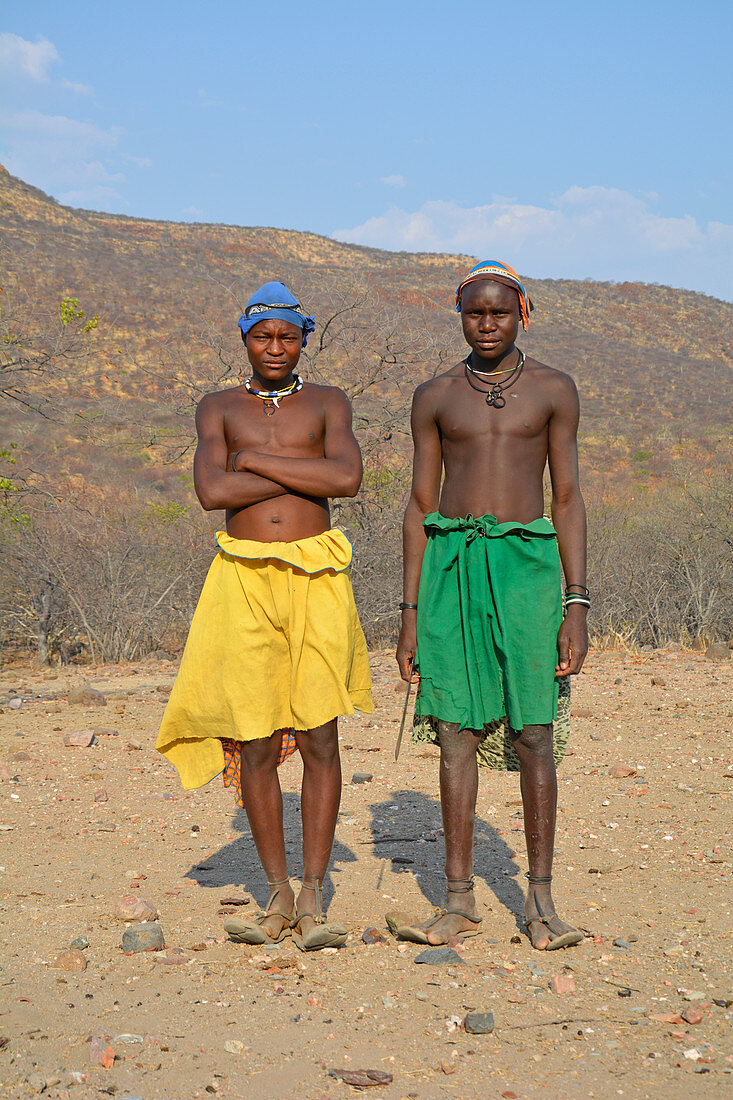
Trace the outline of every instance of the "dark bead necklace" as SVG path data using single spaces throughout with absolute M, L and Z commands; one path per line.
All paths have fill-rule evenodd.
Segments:
M 478 392 L 484 394 L 486 404 L 490 407 L 501 409 L 507 404 L 503 393 L 515 383 L 521 374 L 525 360 L 524 353 L 520 351 L 518 362 L 503 382 L 498 381 L 491 384 L 479 376 L 485 372 L 477 372 L 470 365 L 470 354 L 464 362 L 464 371 L 466 379 L 471 387 Z M 486 385 L 490 385 L 488 392 L 475 384 L 474 379 L 482 382 Z

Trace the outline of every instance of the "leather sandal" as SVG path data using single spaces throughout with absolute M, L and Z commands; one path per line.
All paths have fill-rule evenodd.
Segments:
M 532 937 L 529 929 L 531 924 L 542 924 L 553 937 L 543 950 L 550 951 L 578 945 L 585 938 L 582 932 L 568 925 L 560 919 L 554 909 L 550 912 L 545 912 L 533 891 L 532 900 L 538 916 L 525 916 L 525 926 L 531 943 Z M 549 885 L 552 881 L 552 876 L 534 877 L 527 872 L 527 876 L 530 886 L 539 885 Z
M 231 918 L 224 921 L 224 929 L 234 942 L 256 945 L 262 945 L 279 943 L 290 934 L 291 924 L 294 908 L 289 914 L 276 909 L 271 908 L 278 894 L 280 886 L 290 882 L 288 878 L 274 883 L 268 881 L 271 891 L 266 910 L 259 912 L 248 918 Z M 281 916 L 285 922 L 276 937 L 271 936 L 262 925 L 265 920 L 274 915 Z
M 322 911 L 321 886 L 319 880 L 315 879 L 313 885 L 303 882 L 303 888 L 314 890 L 315 898 L 315 913 L 298 913 L 290 923 L 293 941 L 298 949 L 305 952 L 322 949 L 326 947 L 341 947 L 346 941 L 349 932 L 343 925 L 327 923 Z M 300 927 L 301 921 L 305 918 L 311 918 L 317 926 L 302 934 Z
M 425 945 L 433 946 L 427 935 L 443 918 L 455 915 L 469 921 L 474 927 L 456 933 L 449 939 L 459 941 L 479 935 L 482 929 L 482 918 L 468 912 L 454 909 L 449 910 L 438 908 L 429 920 L 418 924 L 411 922 L 409 916 L 401 911 L 393 911 L 386 914 L 385 919 L 392 934 L 398 939 Z M 469 893 L 474 891 L 474 879 L 471 875 L 468 879 L 446 880 L 451 889 L 450 893 Z M 456 889 L 454 884 L 461 884 L 462 889 Z

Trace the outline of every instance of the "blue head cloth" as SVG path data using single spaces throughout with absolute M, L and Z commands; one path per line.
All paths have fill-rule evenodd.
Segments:
M 307 345 L 307 335 L 315 330 L 315 322 L 313 317 L 306 315 L 295 297 L 283 283 L 274 281 L 263 284 L 248 300 L 243 315 L 239 318 L 238 325 L 245 336 L 254 325 L 268 319 L 278 319 L 300 327 L 303 332 L 303 346 Z

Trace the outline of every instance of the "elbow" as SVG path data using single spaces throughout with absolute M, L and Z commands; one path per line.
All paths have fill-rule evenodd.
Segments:
M 346 481 L 342 489 L 341 496 L 344 497 L 353 498 L 358 494 L 361 484 L 361 474 L 359 473 L 354 476 L 349 477 Z
M 214 491 L 208 486 L 196 486 L 196 492 L 200 505 L 204 511 L 209 512 L 220 509 L 222 505 L 218 500 Z

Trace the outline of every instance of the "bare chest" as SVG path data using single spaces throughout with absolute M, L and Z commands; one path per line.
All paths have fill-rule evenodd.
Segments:
M 245 448 L 273 454 L 322 453 L 325 428 L 325 416 L 320 405 L 301 393 L 281 399 L 277 406 L 264 402 L 260 399 L 249 395 L 232 402 L 225 415 L 225 435 L 230 452 Z
M 487 403 L 488 387 L 482 386 L 481 391 L 475 390 L 463 379 L 456 379 L 440 408 L 437 418 L 443 439 L 456 444 L 490 440 L 502 441 L 544 439 L 551 414 L 551 407 L 546 397 L 527 386 L 524 379 L 515 387 L 505 390 L 501 396 L 504 404 L 498 403 L 498 407 Z

